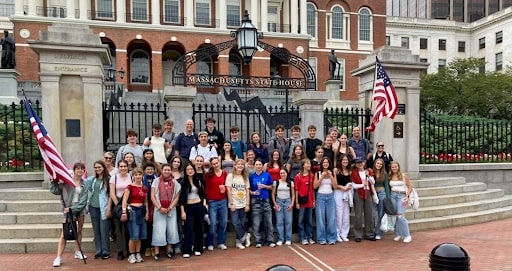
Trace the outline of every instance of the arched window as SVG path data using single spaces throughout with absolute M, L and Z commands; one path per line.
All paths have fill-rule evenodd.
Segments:
M 359 11 L 359 40 L 364 41 L 371 41 L 371 14 L 369 9 L 365 7 Z
M 150 66 L 149 55 L 143 50 L 138 49 L 133 52 L 130 57 L 130 82 L 133 84 L 149 84 L 150 80 Z
M 212 71 L 212 63 L 211 58 L 208 58 L 197 62 L 196 64 L 197 74 L 206 75 L 211 75 Z
M 317 37 L 317 25 L 316 8 L 314 4 L 309 2 L 307 4 L 307 34 L 315 38 Z
M 343 39 L 344 25 L 343 19 L 344 20 L 343 10 L 340 6 L 336 6 L 332 8 L 331 31 L 331 38 L 334 39 Z
M 242 74 L 242 59 L 239 55 L 235 53 L 231 53 L 229 56 L 229 75 L 232 76 L 241 76 Z

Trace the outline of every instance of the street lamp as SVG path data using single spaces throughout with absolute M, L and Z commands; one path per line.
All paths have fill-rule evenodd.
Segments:
M 258 36 L 259 38 L 260 33 L 258 33 L 256 27 L 252 23 L 249 17 L 248 11 L 245 9 L 245 14 L 241 25 L 236 32 L 237 35 L 238 51 L 243 58 L 244 63 L 248 65 L 251 61 L 253 56 L 257 50 Z
M 115 81 L 116 77 L 116 72 L 119 74 L 120 79 L 122 79 L 124 78 L 125 72 L 123 68 L 121 67 L 122 68 L 118 71 L 117 72 L 111 65 L 110 67 L 105 69 L 106 71 L 107 82 L 108 81 Z

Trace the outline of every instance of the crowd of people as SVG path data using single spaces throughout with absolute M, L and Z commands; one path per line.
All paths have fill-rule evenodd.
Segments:
M 354 127 L 350 138 L 333 127 L 322 141 L 316 137 L 317 126 L 309 125 L 306 138 L 301 137 L 300 125 L 291 126 L 291 137 L 284 138 L 285 126 L 277 125 L 268 143 L 261 142 L 261 137 L 257 132 L 251 133 L 250 142 L 245 143 L 239 138 L 240 130 L 235 126 L 231 127 L 229 140 L 216 128 L 214 118 L 206 118 L 206 129 L 195 134 L 193 120 L 186 121 L 184 131 L 178 134 L 173 131 L 173 122 L 169 120 L 152 126 L 152 136 L 144 139 L 142 145 L 137 144 L 138 133 L 130 128 L 126 133 L 127 144 L 118 149 L 116 157 L 112 152 L 105 152 L 102 159 L 94 162 L 94 172 L 84 179 L 85 164 L 78 162 L 72 167 L 75 186 L 51 182 L 50 192 L 63 196 L 63 214 L 71 213 L 78 222 L 78 239 L 80 243 L 84 216 L 90 214 L 94 236 L 95 259 L 107 259 L 111 258 L 110 242 L 116 242 L 118 260 L 128 259 L 129 263 L 139 263 L 150 257 L 157 261 L 165 257 L 175 260 L 179 254 L 184 258 L 203 255 L 204 250 L 228 250 L 226 230 L 229 216 L 236 235 L 236 249 L 246 249 L 253 240 L 256 248 L 292 245 L 292 230 L 296 228 L 301 245 L 330 245 L 348 241 L 351 221 L 353 225 L 352 237 L 355 242 L 379 240 L 384 236 L 379 223 L 384 215 L 383 199 L 390 198 L 396 211 L 394 241 L 412 242 L 405 214 L 405 204 L 412 190 L 410 180 L 400 171 L 400 166 L 384 148 L 384 142 L 378 141 L 374 152 L 369 141 L 361 136 L 360 127 Z M 53 266 L 60 267 L 66 242 L 62 234 Z M 88 257 L 75 246 L 75 259 L 83 259 Z M 352 222 L 350 214 L 351 207 L 354 213 Z

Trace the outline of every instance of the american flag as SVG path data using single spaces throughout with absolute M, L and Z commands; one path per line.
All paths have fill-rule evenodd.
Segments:
M 394 118 L 397 112 L 398 108 L 398 101 L 395 89 L 390 79 L 381 64 L 377 57 L 376 59 L 376 77 L 375 84 L 373 92 L 373 100 L 376 101 L 376 108 L 370 127 L 366 128 L 366 130 L 371 132 L 374 131 L 376 126 L 384 116 L 386 116 L 392 119 Z
M 43 159 L 45 168 L 51 177 L 52 181 L 61 181 L 70 185 L 75 186 L 74 182 L 61 156 L 57 150 L 49 134 L 48 134 L 36 112 L 24 96 L 23 100 L 24 106 L 30 119 L 31 127 L 35 137 L 37 140 L 41 155 Z

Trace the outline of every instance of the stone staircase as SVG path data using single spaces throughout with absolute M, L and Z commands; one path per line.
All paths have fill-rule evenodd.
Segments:
M 420 197 L 420 207 L 417 211 L 408 210 L 407 214 L 412 232 L 424 230 L 444 228 L 473 224 L 512 217 L 512 195 L 505 195 L 502 189 L 488 189 L 485 183 L 476 182 L 467 184 L 464 178 L 430 178 L 412 181 Z M 61 228 L 60 220 L 62 220 L 60 198 L 39 187 L 27 188 L 0 188 L 0 253 L 54 253 L 57 248 L 57 243 Z M 92 235 L 93 235 L 89 217 L 87 215 L 83 233 L 83 249 L 87 252 L 93 251 Z M 235 243 L 231 231 L 228 235 L 228 244 Z M 67 251 L 72 251 L 73 247 L 72 242 L 68 242 Z

